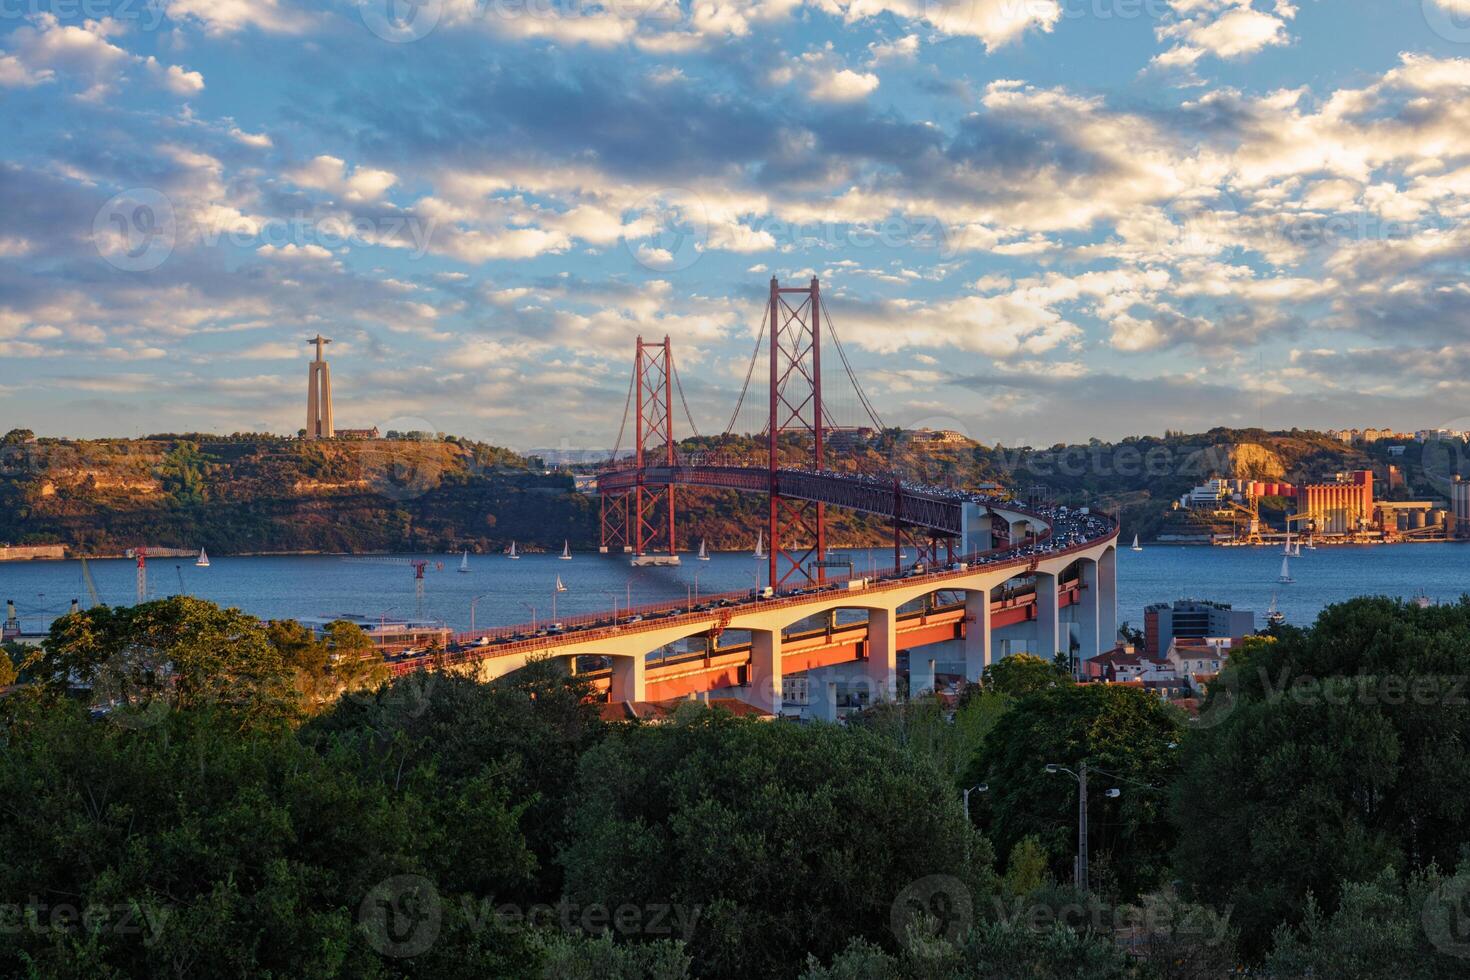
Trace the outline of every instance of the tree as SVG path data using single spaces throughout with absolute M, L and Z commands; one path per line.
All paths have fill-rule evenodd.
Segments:
M 292 719 L 299 713 L 299 698 L 291 683 L 291 674 L 260 622 L 246 614 L 191 597 L 178 596 L 129 607 L 100 606 L 66 615 L 53 623 L 40 651 L 27 665 L 28 675 L 54 691 L 66 691 L 76 686 L 89 690 L 94 706 L 137 724 L 151 723 L 162 710 L 222 709 L 245 726 L 271 725 Z
M 1266 965 L 1269 976 L 1283 980 L 1329 977 L 1339 980 L 1379 980 L 1388 976 L 1404 980 L 1448 980 L 1465 977 L 1465 960 L 1451 953 L 1464 950 L 1462 902 L 1470 877 L 1446 878 L 1433 869 L 1403 881 L 1389 868 L 1370 881 L 1342 882 L 1337 910 L 1328 914 L 1311 894 L 1307 896 L 1301 927 L 1278 926 Z
M 16 682 L 18 675 L 17 664 L 22 662 L 23 653 L 18 644 L 7 643 L 0 647 L 0 687 L 5 687 Z
M 412 788 L 434 802 L 436 871 L 457 887 L 482 890 L 503 877 L 493 839 L 501 830 L 485 824 L 480 812 L 481 798 L 496 798 L 513 817 L 514 833 L 525 838 L 530 858 L 529 871 L 512 886 L 499 885 L 498 897 L 526 902 L 554 902 L 561 892 L 561 874 L 555 857 L 568 844 L 567 818 L 579 758 L 602 739 L 605 731 L 586 683 L 549 660 L 534 663 L 489 685 L 441 671 L 402 677 L 383 687 L 350 694 L 303 730 L 303 739 L 325 751 L 341 751 L 353 756 L 363 776 L 399 792 Z
M 0 445 L 19 445 L 28 443 L 34 441 L 35 437 L 33 431 L 25 428 L 14 428 L 5 433 L 3 437 L 0 437 Z
M 902 701 L 881 702 L 862 712 L 849 716 L 848 727 L 861 727 L 891 741 L 917 756 L 929 759 L 948 780 L 958 787 L 986 737 L 1013 702 L 1013 698 L 991 691 L 978 690 L 973 696 L 962 698 L 951 715 L 940 698 L 933 696 Z
M 296 688 L 301 692 L 307 709 L 319 709 L 332 703 L 343 694 L 376 687 L 388 681 L 389 672 L 381 650 L 374 645 L 366 632 L 350 621 L 337 620 L 327 624 L 320 639 L 310 630 L 293 620 L 278 620 L 267 623 L 265 629 L 270 642 L 280 653 L 284 664 L 295 673 Z
M 390 946 L 406 936 L 375 927 L 371 912 L 396 899 L 402 883 L 423 880 L 440 839 L 430 830 L 425 796 L 389 792 L 379 783 L 361 780 L 335 756 L 314 753 L 286 732 L 243 733 L 211 711 L 175 711 L 147 730 L 99 724 L 70 702 L 35 702 L 3 730 L 7 758 L 0 768 L 0 798 L 25 804 L 0 808 L 0 902 L 34 916 L 40 927 L 0 929 L 0 975 L 94 977 L 189 976 L 370 977 L 521 977 L 535 973 L 538 958 L 523 932 L 479 928 L 466 913 L 477 897 L 435 882 L 429 886 L 435 926 L 423 949 Z M 503 867 L 525 867 L 524 841 L 504 823 L 480 846 L 499 849 Z
M 1004 892 L 1012 896 L 1024 897 L 1048 884 L 1050 879 L 1048 856 L 1035 835 L 1027 835 L 1017 842 L 1010 852 L 1002 884 Z
M 1173 746 L 1182 736 L 1182 715 L 1154 696 L 1138 689 L 1111 685 L 1065 685 L 1044 690 L 1023 699 L 1000 720 L 977 756 L 966 782 L 987 783 L 989 791 L 971 803 L 982 827 L 998 848 L 1008 852 L 1028 835 L 1034 835 L 1048 855 L 1054 877 L 1069 880 L 1076 848 L 1077 784 L 1067 773 L 1049 774 L 1044 768 L 1051 763 L 1076 771 L 1084 758 L 1092 770 L 1090 837 L 1093 885 L 1129 899 L 1157 885 L 1166 871 L 1174 830 L 1167 820 L 1165 786 L 1177 770 Z M 1102 791 L 1113 786 L 1123 790 L 1118 799 L 1107 798 Z
M 541 975 L 551 980 L 674 980 L 683 980 L 689 976 L 690 958 L 684 951 L 682 942 L 662 940 L 650 943 L 614 943 L 608 934 L 592 938 L 554 934 L 544 938 L 544 957 Z
M 1020 698 L 1036 692 L 1072 683 L 1071 674 L 1057 663 L 1028 653 L 1021 653 L 999 659 L 985 668 L 983 676 L 983 684 L 988 690 L 1016 698 Z
M 1125 955 L 1109 936 L 1075 931 L 1061 924 L 1035 929 L 1028 922 L 1015 921 L 981 924 L 959 941 L 910 935 L 898 956 L 884 951 L 880 946 L 856 939 L 825 968 L 812 956 L 801 980 L 973 980 L 1129 980 L 1135 975 Z
M 693 920 L 687 945 L 699 977 L 772 976 L 787 972 L 810 951 L 825 959 L 841 950 L 850 938 L 889 939 L 894 904 L 926 882 L 970 898 L 990 893 L 990 848 L 965 824 L 953 786 L 930 765 L 869 732 L 828 725 L 801 726 L 750 721 L 689 704 L 667 725 L 621 727 L 581 758 L 563 858 L 567 897 L 577 904 L 672 906 L 677 914 Z
M 1470 600 L 1425 609 L 1388 599 L 1366 597 L 1328 608 L 1309 630 L 1285 630 L 1275 642 L 1252 644 L 1231 660 L 1201 711 L 1206 725 L 1185 743 L 1183 773 L 1174 795 L 1174 819 L 1180 831 L 1177 867 L 1192 896 L 1219 906 L 1233 905 L 1247 957 L 1260 958 L 1279 923 L 1300 924 L 1308 892 L 1328 917 L 1337 910 L 1344 882 L 1372 882 L 1388 867 L 1402 874 L 1431 866 L 1453 867 L 1470 839 L 1470 812 L 1462 789 L 1470 779 L 1470 706 L 1460 680 L 1470 674 Z

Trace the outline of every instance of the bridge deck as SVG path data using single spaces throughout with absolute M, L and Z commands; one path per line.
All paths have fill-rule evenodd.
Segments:
M 683 465 L 668 467 L 649 466 L 642 469 L 644 487 L 686 486 L 769 494 L 774 480 L 776 491 L 781 497 L 833 505 L 904 522 L 942 536 L 960 536 L 963 528 L 963 499 L 908 488 L 894 482 L 837 473 L 782 469 L 775 472 L 759 467 Z M 638 485 L 638 469 L 610 471 L 598 477 L 599 493 L 627 492 Z
M 746 593 L 734 593 L 705 600 L 704 608 L 688 609 L 685 603 L 669 603 L 666 612 L 653 613 L 635 622 L 625 621 L 613 622 L 610 612 L 582 618 L 589 621 L 563 632 L 506 640 L 443 654 L 400 660 L 390 664 L 391 673 L 400 675 L 427 668 L 476 663 L 492 659 L 532 653 L 556 654 L 557 649 L 607 639 L 623 639 L 637 634 L 681 628 L 689 635 L 726 628 L 733 616 L 831 602 L 834 598 L 849 599 L 859 606 L 864 598 L 921 585 L 942 591 L 945 582 L 955 582 L 973 576 L 977 571 L 1008 572 L 1017 577 L 1034 573 L 1042 559 L 1050 561 L 1086 551 L 1117 537 L 1118 526 L 1110 520 L 1108 533 L 1062 548 L 1024 553 L 1024 549 L 998 549 L 966 557 L 956 568 L 877 579 L 858 578 L 766 599 Z M 487 631 L 484 635 L 493 636 L 496 631 Z

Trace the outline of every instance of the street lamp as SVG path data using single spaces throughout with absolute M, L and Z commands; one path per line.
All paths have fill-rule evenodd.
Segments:
M 1045 764 L 1045 773 L 1052 774 L 1063 772 L 1069 774 L 1077 781 L 1079 790 L 1078 815 L 1078 855 L 1076 861 L 1076 886 L 1079 892 L 1085 893 L 1089 890 L 1088 873 L 1088 766 L 1085 760 L 1080 763 L 1078 772 L 1056 764 Z M 1122 794 L 1118 788 L 1110 788 L 1104 794 L 1107 798 L 1116 799 Z
M 530 612 L 532 617 L 532 626 L 533 632 L 538 631 L 537 618 L 537 611 L 535 606 L 523 601 L 520 604 Z
M 970 820 L 970 797 L 972 793 L 981 794 L 988 792 L 988 784 L 983 783 L 963 790 L 963 799 L 964 813 L 967 824 Z
M 618 621 L 618 603 L 616 594 L 605 590 L 601 593 L 611 598 L 613 604 L 612 611 L 612 622 L 615 627 Z
M 475 633 L 475 625 L 476 605 L 479 600 L 488 597 L 491 593 L 487 593 L 473 597 L 470 601 L 470 632 Z

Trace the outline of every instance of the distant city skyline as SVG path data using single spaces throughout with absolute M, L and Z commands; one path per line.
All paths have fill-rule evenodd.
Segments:
M 157 431 L 300 430 L 301 336 L 333 336 L 334 413 L 354 426 L 451 432 L 517 448 L 613 444 L 636 336 L 670 336 L 700 431 L 723 429 L 743 381 L 768 279 L 820 277 L 831 318 L 872 400 L 890 425 L 956 430 L 985 443 L 1044 445 L 1212 427 L 1470 429 L 1470 289 L 1470 17 L 1464 0 L 1397 0 L 1353 6 L 1280 0 L 939 0 L 935 3 L 508 5 L 432 0 L 411 7 L 379 1 L 285 0 L 255 3 L 83 4 L 89 20 L 30 8 L 0 17 L 0 114 L 10 135 L 0 159 L 0 417 L 44 435 L 134 436 Z M 854 404 L 833 398 L 836 423 L 857 422 Z

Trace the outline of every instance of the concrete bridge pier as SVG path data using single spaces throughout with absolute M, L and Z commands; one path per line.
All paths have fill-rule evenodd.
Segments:
M 751 652 L 748 702 L 779 716 L 783 705 L 782 637 L 780 630 L 752 630 L 751 635 Z
M 1057 592 L 1058 578 L 1055 573 L 1038 571 L 1035 573 L 1036 619 L 1035 624 L 1036 654 L 1046 660 L 1051 661 L 1059 650 L 1059 601 Z
M 610 682 L 610 700 L 615 703 L 627 701 L 646 701 L 646 655 L 641 653 L 634 656 L 620 656 L 612 658 L 612 670 Z
M 910 654 L 909 697 L 916 698 L 927 693 L 934 693 L 936 686 L 936 659 L 931 655 L 915 648 Z
M 870 686 L 872 701 L 892 700 L 896 697 L 897 685 L 897 659 L 898 645 L 895 610 L 880 608 L 869 609 L 869 623 L 867 645 L 866 678 Z
M 1097 562 L 1084 559 L 1079 563 L 1081 588 L 1073 606 L 1074 618 L 1078 628 L 1078 661 L 1090 660 L 1100 654 L 1100 616 L 1099 570 Z
M 978 683 L 982 678 L 984 670 L 992 662 L 993 646 L 991 615 L 990 588 L 976 590 L 966 592 L 964 637 L 965 680 Z
M 1009 522 L 1010 540 L 1010 545 L 1014 547 L 1023 543 L 1031 526 L 1029 521 L 1022 519 Z
M 1117 597 L 1117 554 L 1116 547 L 1107 547 L 1096 563 L 1098 584 L 1098 629 L 1100 645 L 1103 651 L 1114 649 L 1118 643 Z
M 810 695 L 809 711 L 813 719 L 834 723 L 838 720 L 837 705 L 837 681 L 822 680 L 813 683 Z

